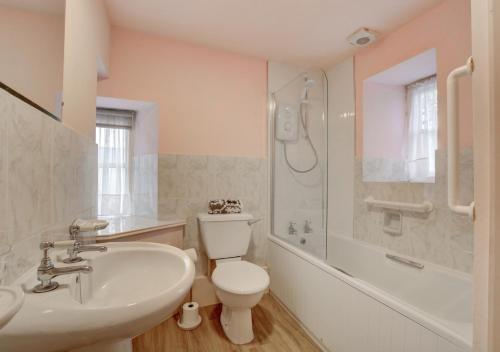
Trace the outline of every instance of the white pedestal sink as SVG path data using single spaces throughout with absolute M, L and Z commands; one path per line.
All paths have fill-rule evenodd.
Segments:
M 18 287 L 14 287 L 0 286 L 0 329 L 9 322 L 20 309 L 22 306 L 24 299 L 24 292 Z
M 104 253 L 85 252 L 87 262 L 79 263 L 93 266 L 93 272 L 89 274 L 77 274 L 58 277 L 54 280 L 60 283 L 60 287 L 54 291 L 43 293 L 34 293 L 29 290 L 37 284 L 36 267 L 16 282 L 25 289 L 25 302 L 14 318 L 0 330 L 0 350 L 4 352 L 37 351 L 41 352 L 74 350 L 83 351 L 131 351 L 130 339 L 157 325 L 174 314 L 184 299 L 193 283 L 195 273 L 194 264 L 184 251 L 171 246 L 149 243 L 134 242 L 132 243 L 107 243 L 108 251 Z M 58 253 L 54 251 L 51 255 L 54 259 Z M 65 265 L 56 261 L 56 266 Z

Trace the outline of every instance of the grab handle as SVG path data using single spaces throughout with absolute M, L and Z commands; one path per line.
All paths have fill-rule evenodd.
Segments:
M 409 259 L 394 255 L 390 254 L 386 254 L 385 256 L 389 259 L 396 262 L 419 269 L 423 269 L 424 267 L 424 265 L 420 263 Z
M 474 69 L 473 60 L 471 56 L 467 61 L 466 65 L 457 68 L 450 72 L 447 79 L 447 127 L 448 149 L 448 206 L 454 213 L 468 215 L 473 221 L 474 217 L 474 202 L 468 205 L 458 205 L 459 193 L 459 151 L 458 100 L 457 94 L 458 92 L 458 78 L 468 75 L 471 75 Z

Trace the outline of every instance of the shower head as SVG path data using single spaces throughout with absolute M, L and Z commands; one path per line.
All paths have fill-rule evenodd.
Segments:
M 306 75 L 305 80 L 305 87 L 308 88 L 312 87 L 315 83 L 315 80 L 307 77 Z
M 301 94 L 301 102 L 305 102 L 307 100 L 308 90 L 315 84 L 315 80 L 305 76 L 304 79 L 304 87 Z

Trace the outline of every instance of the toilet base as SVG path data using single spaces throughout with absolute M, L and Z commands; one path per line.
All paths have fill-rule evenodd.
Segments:
M 249 343 L 254 339 L 254 335 L 252 325 L 251 308 L 240 308 L 232 309 L 223 304 L 220 320 L 223 329 L 226 335 L 231 342 L 239 345 Z

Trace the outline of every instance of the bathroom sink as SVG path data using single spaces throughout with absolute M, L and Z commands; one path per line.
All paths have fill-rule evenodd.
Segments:
M 24 300 L 24 292 L 20 288 L 12 287 L 0 286 L 0 329 L 10 321 L 14 316 L 18 312 L 22 305 Z
M 62 351 L 80 349 L 86 351 L 98 350 L 102 351 L 111 350 L 115 345 L 126 346 L 123 350 L 131 350 L 130 339 L 157 325 L 174 314 L 184 299 L 193 283 L 195 271 L 193 263 L 184 251 L 171 246 L 150 243 L 135 242 L 131 243 L 107 243 L 108 251 L 104 253 L 90 252 L 83 256 L 88 260 L 82 263 L 93 267 L 93 272 L 89 274 L 79 274 L 57 277 L 60 287 L 54 291 L 43 293 L 34 293 L 30 290 L 37 284 L 35 268 L 18 280 L 17 284 L 23 287 L 25 294 L 25 301 L 18 313 L 0 332 L 0 345 L 2 352 L 30 351 Z M 58 252 L 52 252 L 52 258 L 56 258 Z M 57 260 L 55 266 L 65 266 Z

